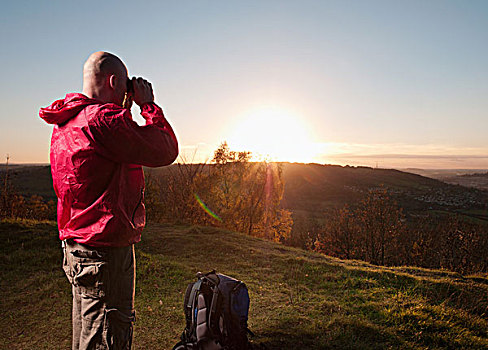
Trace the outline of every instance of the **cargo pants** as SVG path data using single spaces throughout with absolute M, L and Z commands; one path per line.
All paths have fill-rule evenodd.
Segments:
M 121 247 L 94 248 L 65 239 L 62 243 L 64 255 L 63 268 L 69 281 L 72 285 L 73 302 L 72 315 L 73 335 L 72 350 L 130 350 L 132 341 L 133 325 L 135 318 L 134 304 L 135 282 L 135 263 L 134 246 Z

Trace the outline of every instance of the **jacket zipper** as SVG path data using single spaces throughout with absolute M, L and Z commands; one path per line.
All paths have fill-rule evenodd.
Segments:
M 141 204 L 143 199 L 144 190 L 142 187 L 141 190 L 140 198 L 137 205 L 136 206 L 133 212 L 131 221 L 134 227 L 136 226 L 135 223 L 135 215 L 138 208 Z

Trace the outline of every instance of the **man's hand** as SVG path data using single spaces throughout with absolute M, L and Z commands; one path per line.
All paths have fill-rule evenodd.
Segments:
M 134 87 L 133 98 L 134 102 L 138 105 L 141 106 L 146 103 L 153 102 L 154 100 L 153 92 L 151 83 L 141 77 L 137 78 L 133 77 L 132 79 L 133 89 Z

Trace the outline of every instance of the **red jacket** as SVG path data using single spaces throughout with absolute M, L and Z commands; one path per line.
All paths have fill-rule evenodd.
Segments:
M 74 238 L 77 242 L 96 247 L 109 246 L 127 246 L 139 241 L 145 222 L 144 191 L 144 178 L 142 166 L 156 167 L 171 164 L 178 156 L 178 146 L 176 137 L 171 127 L 164 117 L 161 109 L 154 103 L 143 104 L 141 114 L 146 120 L 146 126 L 139 126 L 132 119 L 130 111 L 113 104 L 106 104 L 78 93 L 70 93 L 63 99 L 54 102 L 51 106 L 40 109 L 40 117 L 50 124 L 55 124 L 52 136 L 50 157 L 53 185 L 58 199 L 57 214 L 60 240 Z

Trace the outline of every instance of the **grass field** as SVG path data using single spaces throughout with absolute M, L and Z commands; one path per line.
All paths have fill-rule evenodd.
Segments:
M 356 261 L 343 261 L 230 232 L 208 227 L 149 225 L 144 233 L 142 242 L 137 245 L 137 269 L 135 349 L 172 349 L 185 325 L 182 307 L 184 290 L 197 271 L 217 270 L 245 281 L 249 288 L 251 300 L 249 327 L 257 334 L 253 342 L 265 344 L 269 349 L 488 349 L 488 278 L 484 276 L 462 276 L 451 272 L 406 267 L 383 268 Z M 1 349 L 70 349 L 71 333 L 70 313 L 71 301 L 70 287 L 61 269 L 61 251 L 55 223 L 4 221 L 0 223 L 1 249 L 0 307 L 5 312 L 0 327 Z

